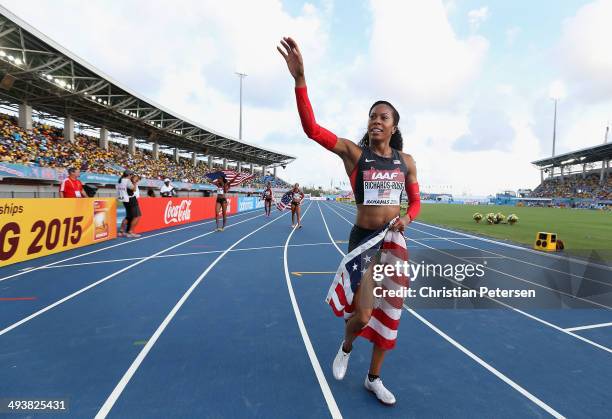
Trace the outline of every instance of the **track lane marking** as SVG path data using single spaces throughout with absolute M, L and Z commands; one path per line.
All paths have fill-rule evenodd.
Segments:
M 600 307 L 608 310 L 612 310 L 612 307 L 597 302 L 586 298 L 576 296 L 566 292 L 554 289 L 518 276 L 487 266 L 483 268 L 512 278 L 553 292 Z M 460 257 L 420 242 L 420 239 L 415 239 L 406 237 L 407 239 L 425 247 L 454 258 L 466 262 L 470 262 L 464 257 Z M 456 242 L 456 243 L 473 249 L 495 254 L 494 252 L 489 252 L 483 249 Z M 595 282 L 601 282 L 596 280 L 591 280 L 587 278 L 581 278 Z M 606 283 L 602 283 L 611 287 L 612 284 Z M 556 272 L 563 273 L 562 271 L 558 271 Z M 352 211 L 345 210 L 350 213 Z M 508 259 L 514 259 L 509 257 L 508 257 Z M 432 235 L 431 233 L 425 233 Z M 417 231 L 421 230 L 415 229 Z M 536 266 L 540 265 L 534 264 Z M 496 255 L 503 256 L 498 254 Z
M 287 250 L 289 241 L 296 230 L 294 227 L 288 236 L 284 249 L 284 264 L 285 278 L 291 302 L 298 326 L 310 361 L 331 415 L 334 419 L 339 418 L 343 418 L 321 367 L 304 323 L 295 295 L 289 274 Z M 305 216 L 308 211 L 313 204 L 311 203 L 302 216 Z
M 0 282 L 19 276 L 55 265 L 59 263 L 64 262 L 99 252 L 121 246 L 162 235 L 168 234 L 212 223 L 215 220 L 210 220 L 208 221 L 174 229 L 133 239 L 127 239 L 116 244 L 91 251 L 73 256 L 36 267 L 30 267 L 22 269 L 17 273 L 0 278 Z M 244 212 L 232 215 L 227 218 L 234 218 L 241 215 L 248 214 L 255 211 L 255 210 L 244 211 Z M 69 251 L 82 249 L 81 248 L 70 249 Z M 59 252 L 52 255 L 56 255 L 63 252 Z
M 105 401 L 94 418 L 98 419 L 106 418 L 125 388 L 161 335 L 173 318 L 196 288 L 217 263 L 232 249 L 241 242 L 257 232 L 283 217 L 287 213 L 275 218 L 240 238 L 218 256 L 196 279 L 190 287 L 182 296 L 148 340 Z
M 484 296 L 488 299 L 493 301 L 529 318 L 563 333 L 571 336 L 586 343 L 612 354 L 612 349 L 590 340 L 563 328 L 526 312 L 492 297 Z M 445 278 L 448 280 L 462 287 L 470 289 L 471 288 L 450 278 Z M 353 224 L 340 214 L 330 207 L 329 209 L 333 211 L 350 224 Z M 437 249 L 421 243 L 422 246 L 435 250 Z
M 597 328 L 606 327 L 612 326 L 612 322 L 608 322 L 610 323 L 603 323 L 590 325 L 575 327 L 567 328 L 563 329 L 570 332 L 581 330 L 584 330 Z
M 202 237 L 215 233 L 215 231 L 211 231 L 194 237 L 169 247 L 119 270 L 113 273 L 108 275 L 101 279 L 66 296 L 18 321 L 5 328 L 0 331 L 0 336 L 1 336 L 39 316 L 52 309 L 102 283 L 136 266 L 149 260 L 162 253 Z M 229 228 L 262 216 L 264 215 L 259 215 L 235 223 L 227 227 Z
M 53 269 L 100 264 L 121 262 L 125 261 L 140 260 L 147 258 L 149 256 L 145 256 L 141 257 L 127 258 L 117 259 L 113 259 L 96 261 L 80 263 L 56 265 L 47 267 L 40 269 Z M 220 253 L 224 250 L 211 250 L 209 251 L 193 252 L 164 255 L 155 256 L 153 259 L 187 256 L 191 256 L 216 253 Z M 234 249 L 230 252 L 248 251 L 253 250 L 262 250 L 278 248 L 282 248 L 284 245 L 277 245 L 273 246 L 266 246 Z M 290 247 L 305 246 L 332 245 L 326 242 L 324 243 L 308 243 L 297 245 L 290 245 Z

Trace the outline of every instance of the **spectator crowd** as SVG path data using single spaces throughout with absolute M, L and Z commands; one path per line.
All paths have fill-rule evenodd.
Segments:
M 174 161 L 174 156 L 160 152 L 156 160 L 151 151 L 137 147 L 135 154 L 129 154 L 127 146 L 110 140 L 107 151 L 100 147 L 97 138 L 77 133 L 73 144 L 64 139 L 62 129 L 45 124 L 35 123 L 32 130 L 26 131 L 18 126 L 16 118 L 0 113 L 0 162 L 14 163 L 30 166 L 48 167 L 56 169 L 74 167 L 83 171 L 104 174 L 120 175 L 124 170 L 129 169 L 148 179 L 163 179 L 168 178 L 178 181 L 193 183 L 208 183 L 205 174 L 220 167 L 209 168 L 205 162 L 199 160 L 197 166 L 193 166 L 191 159 L 180 158 L 178 163 Z M 255 178 L 241 186 L 259 188 L 263 188 L 268 180 L 273 183 L 273 187 L 288 188 L 289 184 L 275 177 L 266 175 Z
M 612 200 L 612 177 L 608 176 L 604 178 L 604 182 L 600 185 L 600 177 L 597 173 L 588 175 L 583 179 L 581 173 L 576 175 L 564 176 L 564 178 L 557 177 L 550 179 L 545 179 L 530 195 L 530 197 L 551 198 L 582 198 L 606 200 Z

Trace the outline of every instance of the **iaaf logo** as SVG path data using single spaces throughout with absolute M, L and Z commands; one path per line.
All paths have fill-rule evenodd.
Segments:
M 174 206 L 172 202 L 173 201 L 169 201 L 166 207 L 164 216 L 164 220 L 165 224 L 180 222 L 190 220 L 191 211 L 190 210 L 191 200 L 182 200 L 178 205 Z
M 402 173 L 398 172 L 391 172 L 387 171 L 385 172 L 374 172 L 372 175 L 372 180 L 381 180 L 383 179 L 388 180 L 392 180 L 396 178 L 396 177 Z

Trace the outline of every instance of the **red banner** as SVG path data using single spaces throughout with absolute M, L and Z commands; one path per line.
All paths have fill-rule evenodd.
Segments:
M 139 198 L 139 204 L 142 214 L 142 216 L 135 229 L 135 232 L 140 233 L 199 221 L 215 217 L 215 206 L 216 198 L 212 197 L 200 197 L 198 198 Z M 238 201 L 237 197 L 231 197 L 226 199 L 228 200 L 227 213 L 228 215 L 236 213 L 238 205 Z

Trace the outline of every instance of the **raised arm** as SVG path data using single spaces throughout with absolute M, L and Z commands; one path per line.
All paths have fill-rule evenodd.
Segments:
M 281 40 L 282 48 L 277 46 L 277 49 L 286 61 L 289 70 L 295 81 L 295 93 L 298 110 L 303 129 L 307 136 L 315 141 L 327 149 L 342 157 L 346 164 L 349 161 L 356 162 L 359 158 L 361 151 L 358 146 L 351 141 L 346 139 L 337 137 L 334 133 L 319 125 L 316 121 L 313 109 L 308 96 L 305 79 L 303 59 L 297 43 L 291 37 L 286 37 Z

